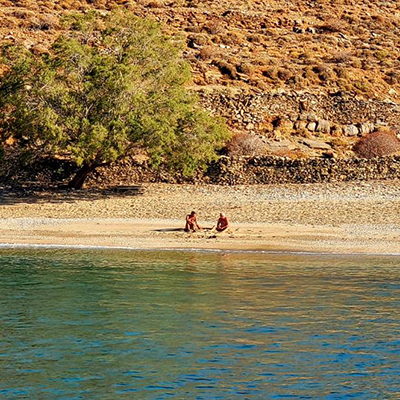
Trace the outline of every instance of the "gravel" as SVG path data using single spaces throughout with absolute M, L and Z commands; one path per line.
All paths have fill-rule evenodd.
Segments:
M 84 219 L 107 218 L 164 219 L 183 220 L 186 214 L 193 210 L 198 213 L 200 221 L 215 221 L 221 211 L 225 211 L 232 222 L 265 223 L 277 223 L 343 226 L 355 225 L 400 226 L 400 181 L 380 181 L 378 182 L 361 182 L 322 184 L 260 185 L 244 186 L 192 185 L 144 184 L 144 194 L 136 196 L 110 194 L 106 192 L 94 191 L 59 192 L 39 191 L 27 196 L 3 191 L 0 201 L 0 218 L 35 218 Z

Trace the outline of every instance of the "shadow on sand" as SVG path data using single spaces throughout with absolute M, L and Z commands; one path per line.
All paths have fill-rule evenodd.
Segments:
M 0 186 L 0 205 L 47 203 L 72 203 L 78 201 L 92 201 L 102 199 L 119 197 L 133 197 L 143 194 L 143 188 L 140 186 L 133 186 L 128 189 L 125 186 L 123 191 L 118 187 L 113 187 L 105 189 L 84 189 L 78 190 L 62 188 L 47 188 L 31 186 L 27 187 L 15 187 L 9 188 Z
M 185 232 L 184 228 L 166 228 L 164 229 L 155 229 L 154 232 Z
M 202 228 L 201 230 L 197 230 L 196 232 L 187 231 L 186 232 L 184 228 L 170 228 L 156 229 L 152 231 L 156 232 L 184 232 L 189 234 L 190 233 L 195 233 L 208 232 L 212 230 L 212 228 L 211 228 L 205 227 L 207 228 Z

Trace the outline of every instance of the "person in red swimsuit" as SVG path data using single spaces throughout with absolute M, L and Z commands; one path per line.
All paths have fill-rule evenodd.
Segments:
M 200 230 L 201 228 L 198 223 L 197 219 L 197 215 L 195 211 L 193 211 L 188 215 L 186 216 L 186 220 L 185 231 L 188 232 L 192 231 L 194 232 L 198 229 Z
M 225 230 L 229 227 L 229 222 L 225 214 L 224 213 L 220 213 L 220 216 L 217 222 L 216 231 L 221 232 Z

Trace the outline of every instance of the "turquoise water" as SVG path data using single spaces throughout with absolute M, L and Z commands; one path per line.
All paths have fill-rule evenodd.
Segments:
M 15 399 L 304 399 L 310 398 L 339 399 L 400 399 L 400 261 L 396 258 L 354 258 L 241 254 L 215 254 L 175 252 L 42 251 L 4 250 L 0 252 L 0 398 Z

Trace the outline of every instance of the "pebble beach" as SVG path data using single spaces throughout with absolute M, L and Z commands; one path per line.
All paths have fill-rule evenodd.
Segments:
M 197 185 L 145 184 L 141 195 L 113 194 L 106 191 L 38 191 L 23 195 L 2 190 L 0 208 L 0 244 L 8 246 L 22 245 L 65 246 L 96 246 L 144 249 L 252 250 L 360 254 L 400 254 L 400 181 L 374 181 L 344 183 L 233 186 Z M 183 233 L 185 215 L 193 210 L 197 212 L 200 224 L 204 229 L 194 233 Z M 228 232 L 215 235 L 209 230 L 215 223 L 220 212 L 225 212 L 232 223 Z

